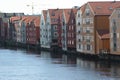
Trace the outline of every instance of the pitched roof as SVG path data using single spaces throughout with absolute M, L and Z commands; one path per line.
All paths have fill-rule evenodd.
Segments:
M 40 16 L 36 17 L 34 21 L 35 27 L 40 27 Z
M 23 21 L 27 24 L 28 23 L 33 22 L 31 21 L 35 22 L 35 26 L 37 27 L 40 26 L 40 16 L 14 16 L 16 17 L 12 17 L 9 19 L 13 22 L 18 20 Z
M 72 9 L 72 10 L 76 17 L 76 15 L 78 10 L 76 9 Z
M 99 2 L 88 2 L 88 3 L 91 7 L 95 15 L 110 15 L 113 11 L 115 8 L 120 7 L 120 1 L 103 1 Z
M 62 15 L 63 9 L 48 9 L 51 21 L 51 24 L 57 24 L 58 22 L 59 16 Z
M 43 14 L 45 22 L 46 22 L 47 12 L 47 10 L 43 10 Z
M 109 30 L 97 30 L 98 35 L 100 39 L 109 39 L 110 37 Z
M 85 6 L 88 4 L 85 4 L 81 6 L 80 9 L 82 12 L 82 14 L 85 10 Z
M 71 9 L 64 9 L 65 19 L 66 19 L 66 23 L 68 23 L 70 17 Z
M 10 20 L 12 22 L 19 20 L 20 20 L 20 17 L 18 16 L 13 16 L 15 17 L 11 17 Z

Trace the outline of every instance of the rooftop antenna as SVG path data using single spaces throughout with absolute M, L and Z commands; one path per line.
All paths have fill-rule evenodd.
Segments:
M 113 1 L 116 2 L 116 0 Z

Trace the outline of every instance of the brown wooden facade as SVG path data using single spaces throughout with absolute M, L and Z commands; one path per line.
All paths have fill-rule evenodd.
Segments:
M 107 39 L 101 39 L 99 38 L 100 35 L 97 32 L 100 31 L 100 34 L 102 34 L 103 33 L 103 36 L 106 33 L 106 34 L 109 34 L 109 15 L 97 15 L 94 17 L 94 26 L 95 26 L 95 30 L 94 31 L 95 32 L 95 39 L 94 40 L 95 41 L 95 53 L 99 54 L 103 48 L 103 50 L 108 51 L 110 50 L 110 46 L 109 45 L 110 45 L 110 43 L 109 40 L 110 38 L 107 38 Z M 98 43 L 103 43 L 106 42 L 106 45 L 103 45 Z M 110 35 L 107 35 L 107 37 Z M 107 33 L 106 32 L 107 32 Z M 109 46 L 109 47 L 108 47 Z M 106 50 L 107 49 L 107 50 Z

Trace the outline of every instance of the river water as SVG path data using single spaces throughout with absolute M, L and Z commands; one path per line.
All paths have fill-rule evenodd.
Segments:
M 93 61 L 75 57 L 64 55 L 61 53 L 53 53 L 41 51 L 41 53 L 29 52 L 31 51 L 20 50 L 0 49 L 0 80 L 120 80 L 120 63 L 101 61 Z

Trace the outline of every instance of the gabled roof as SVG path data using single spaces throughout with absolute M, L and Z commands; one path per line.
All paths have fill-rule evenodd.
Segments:
M 97 30 L 98 36 L 100 39 L 109 39 L 110 37 L 110 35 L 109 30 Z
M 80 9 L 82 12 L 82 14 L 85 10 L 85 8 L 87 4 L 85 4 L 81 6 Z
M 40 26 L 40 16 L 14 16 L 16 17 L 11 17 L 10 19 L 12 22 L 20 20 L 21 21 L 25 22 L 27 25 L 27 23 L 31 23 L 33 21 L 34 22 L 36 27 Z
M 114 10 L 110 16 L 109 19 L 112 18 L 113 15 L 116 14 L 116 11 L 120 11 L 120 7 L 118 7 L 115 9 Z
M 98 2 L 88 2 L 88 3 L 93 11 L 95 15 L 110 15 L 113 11 L 115 8 L 120 7 L 120 1 L 102 1 Z
M 64 12 L 65 16 L 64 16 L 66 20 L 66 23 L 68 23 L 70 17 L 71 11 L 71 9 L 64 9 Z
M 10 20 L 12 22 L 20 20 L 20 17 L 18 16 L 13 16 L 15 17 L 11 17 Z
M 76 15 L 78 10 L 74 8 L 73 10 L 72 8 L 72 10 L 76 17 Z
M 36 17 L 34 21 L 35 27 L 40 27 L 40 16 Z
M 51 24 L 57 24 L 59 20 L 58 20 L 60 16 L 61 14 L 62 16 L 63 9 L 48 9 L 51 21 Z
M 47 10 L 43 10 L 43 14 L 45 22 L 46 22 L 47 12 Z

